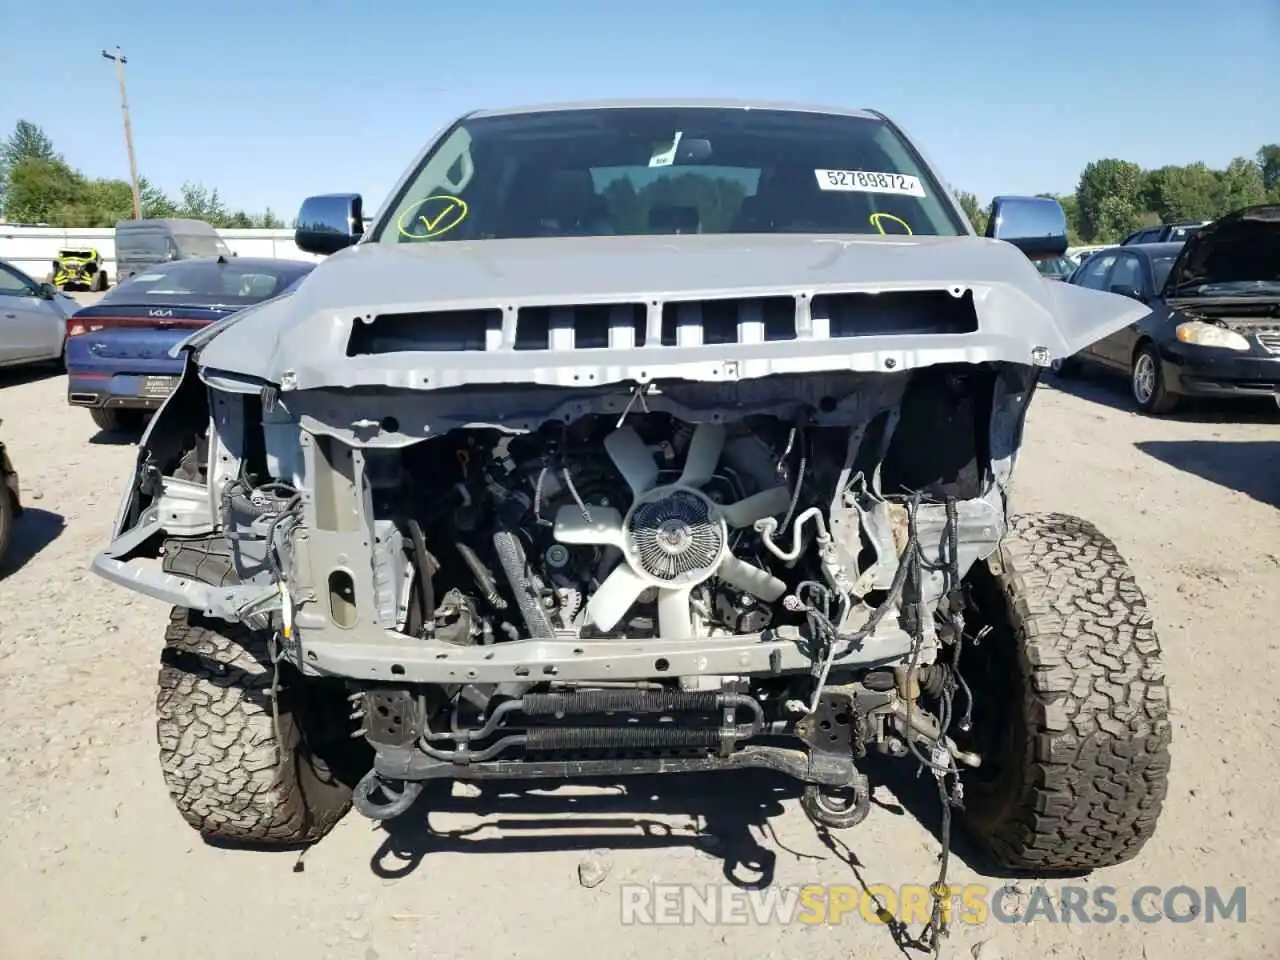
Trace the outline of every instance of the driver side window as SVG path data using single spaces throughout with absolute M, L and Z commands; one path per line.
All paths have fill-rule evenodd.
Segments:
M 1144 293 L 1140 265 L 1137 257 L 1131 254 L 1124 254 L 1118 258 L 1108 280 L 1108 290 L 1120 286 L 1131 288 L 1140 293 Z
M 1096 254 L 1087 261 L 1079 284 L 1092 289 L 1103 291 L 1107 290 L 1107 279 L 1112 267 L 1116 263 L 1117 255 L 1113 254 Z
M 26 297 L 33 296 L 34 292 L 28 281 L 7 267 L 0 264 L 0 296 L 19 297 Z

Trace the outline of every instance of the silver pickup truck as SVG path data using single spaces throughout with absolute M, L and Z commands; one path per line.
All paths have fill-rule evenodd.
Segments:
M 1046 367 L 1144 315 L 1139 302 L 1044 279 L 1032 261 L 1065 252 L 1065 216 L 1052 199 L 997 197 L 986 236 L 977 235 L 937 172 L 897 124 L 875 111 L 701 101 L 569 104 L 469 113 L 444 128 L 414 160 L 368 228 L 358 195 L 312 197 L 298 215 L 298 246 L 326 257 L 293 293 L 244 310 L 185 341 L 186 373 L 143 437 L 108 548 L 92 560 L 96 573 L 171 606 L 157 693 L 161 763 L 178 810 L 206 836 L 274 844 L 319 838 L 352 806 L 379 821 L 405 813 L 431 779 L 589 778 L 766 768 L 794 777 L 805 811 L 826 828 L 856 825 L 871 808 L 870 754 L 896 757 L 936 778 L 942 800 L 1002 863 L 1040 871 L 1093 868 L 1133 858 L 1154 830 L 1166 786 L 1170 725 L 1159 643 L 1141 591 L 1113 543 L 1085 519 L 1013 513 L 1010 498 L 1027 411 Z

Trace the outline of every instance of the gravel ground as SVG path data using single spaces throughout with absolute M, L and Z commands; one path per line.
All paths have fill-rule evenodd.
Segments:
M 27 506 L 0 589 L 0 903 L 0 957 L 17 960 L 199 957 L 356 958 L 510 956 L 560 959 L 568 951 L 615 957 L 886 957 L 898 954 L 890 929 L 849 916 L 838 926 L 756 925 L 621 926 L 622 884 L 679 881 L 701 884 L 908 884 L 933 880 L 937 847 L 932 789 L 905 777 L 896 798 L 884 792 L 868 820 L 829 848 L 801 814 L 792 785 L 765 777 L 632 782 L 623 787 L 440 798 L 431 817 L 388 831 L 351 814 L 298 864 L 297 854 L 258 854 L 206 846 L 178 818 L 162 785 L 154 741 L 153 693 L 165 608 L 91 576 L 85 564 L 106 536 L 135 448 L 97 435 L 86 412 L 67 408 L 62 376 L 0 377 L 0 427 L 22 478 Z M 1121 905 L 1139 885 L 1248 887 L 1247 923 L 1055 924 L 957 926 L 943 957 L 1264 958 L 1279 949 L 1277 791 L 1257 766 L 1280 737 L 1280 642 L 1272 626 L 1280 618 L 1280 419 L 1274 409 L 1207 409 L 1162 422 L 1129 414 L 1122 387 L 1090 379 L 1067 393 L 1045 388 L 1035 400 L 1020 476 L 1021 509 L 1070 511 L 1091 518 L 1120 545 L 1147 590 L 1165 648 L 1176 721 L 1171 790 L 1159 830 L 1138 860 L 1078 882 L 1116 887 Z M 961 846 L 953 863 L 956 882 L 1001 883 Z

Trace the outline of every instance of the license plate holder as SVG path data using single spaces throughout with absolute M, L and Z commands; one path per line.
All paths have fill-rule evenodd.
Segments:
M 166 398 L 177 386 L 178 378 L 173 376 L 144 376 L 142 383 L 142 395 L 147 398 Z

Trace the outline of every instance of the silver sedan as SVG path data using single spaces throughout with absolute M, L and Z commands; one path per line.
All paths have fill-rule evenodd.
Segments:
M 0 260 L 0 367 L 62 360 L 67 318 L 80 308 L 77 301 L 48 284 L 39 283 L 10 263 Z

